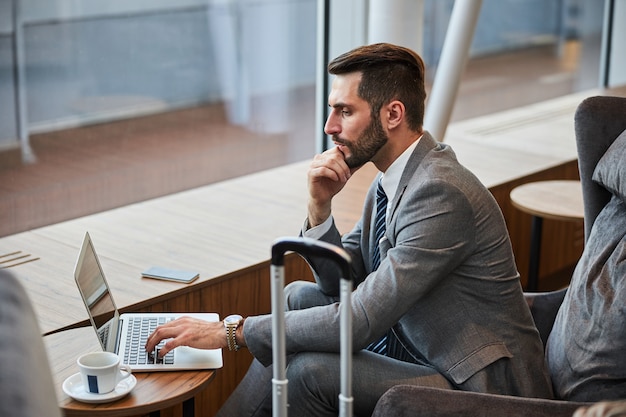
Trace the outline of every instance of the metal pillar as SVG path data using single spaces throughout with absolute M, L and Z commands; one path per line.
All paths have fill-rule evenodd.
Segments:
M 436 139 L 443 141 L 458 91 L 461 77 L 464 70 L 481 6 L 483 0 L 456 0 L 453 9 L 431 93 L 426 108 L 424 126 Z
M 26 82 L 24 47 L 23 26 L 21 16 L 21 2 L 18 0 L 13 1 L 13 23 L 14 37 L 13 39 L 15 77 L 16 83 L 16 104 L 17 130 L 21 149 L 22 161 L 26 163 L 31 163 L 36 161 L 35 156 L 30 145 L 28 128 Z

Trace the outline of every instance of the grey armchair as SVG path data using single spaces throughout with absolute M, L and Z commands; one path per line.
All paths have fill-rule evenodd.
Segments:
M 399 385 L 388 390 L 379 400 L 373 414 L 374 417 L 427 416 L 431 417 L 496 416 L 522 417 L 535 416 L 570 416 L 580 407 L 604 400 L 626 399 L 626 358 L 623 354 L 626 346 L 626 311 L 624 298 L 626 294 L 626 262 L 621 262 L 626 256 L 624 226 L 617 226 L 614 218 L 601 212 L 606 211 L 622 218 L 626 217 L 623 209 L 626 202 L 626 98 L 618 97 L 597 96 L 586 99 L 578 106 L 575 116 L 575 132 L 584 205 L 586 246 L 568 289 L 546 293 L 527 293 L 526 297 L 545 346 L 557 357 L 567 348 L 568 340 L 561 342 L 558 338 L 563 335 L 568 324 L 565 319 L 571 320 L 573 333 L 580 327 L 577 314 L 584 314 L 580 309 L 580 294 L 584 291 L 604 292 L 608 289 L 616 292 L 617 307 L 603 312 L 602 321 L 606 320 L 607 327 L 616 324 L 619 342 L 622 355 L 615 355 L 615 349 L 606 350 L 615 357 L 603 358 L 611 374 L 601 375 L 599 383 L 585 379 L 582 392 L 567 380 L 572 378 L 565 372 L 555 372 L 552 377 L 558 399 L 537 399 Z M 603 172 L 595 172 L 602 158 L 601 165 L 612 164 Z M 607 248 L 607 236 L 613 246 L 617 241 L 617 249 Z M 605 259 L 610 250 L 620 256 Z M 558 313 L 559 328 L 552 330 Z M 611 334 L 610 343 L 615 340 L 615 334 Z M 594 366 L 599 360 L 590 358 Z M 585 342 L 587 334 L 579 340 Z M 604 298 L 599 304 L 606 305 Z M 559 392 L 568 393 L 560 397 Z
M 3 356 L 3 363 L 0 367 L 0 416 L 23 417 L 60 417 L 61 413 L 57 400 L 52 376 L 41 333 L 32 307 L 25 291 L 15 277 L 4 270 L 0 270 L 0 351 Z

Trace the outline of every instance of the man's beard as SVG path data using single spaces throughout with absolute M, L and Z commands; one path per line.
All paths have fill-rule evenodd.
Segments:
M 336 136 L 332 139 L 337 143 L 347 147 L 350 152 L 350 156 L 346 157 L 345 161 L 349 168 L 356 168 L 361 166 L 370 161 L 376 154 L 388 141 L 388 137 L 383 130 L 381 122 L 378 118 L 374 118 L 360 137 L 354 142 L 349 143 Z

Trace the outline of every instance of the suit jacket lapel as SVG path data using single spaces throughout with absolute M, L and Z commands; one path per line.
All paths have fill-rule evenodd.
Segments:
M 429 152 L 441 145 L 425 130 L 416 147 L 411 155 L 401 176 L 396 193 L 392 202 L 392 206 L 387 223 L 387 228 L 394 228 L 396 212 L 405 191 L 410 181 L 413 177 L 415 172 L 422 161 Z M 393 230 L 389 230 L 393 233 L 388 234 L 394 236 L 395 234 Z

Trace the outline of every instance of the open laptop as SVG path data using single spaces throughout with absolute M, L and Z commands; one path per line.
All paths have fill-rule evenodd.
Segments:
M 223 364 L 221 349 L 205 350 L 181 346 L 171 351 L 163 358 L 158 358 L 154 352 L 146 352 L 144 347 L 147 338 L 158 325 L 182 316 L 191 316 L 210 321 L 220 321 L 217 313 L 125 313 L 120 315 L 113 298 L 90 236 L 86 232 L 74 271 L 75 280 L 85 305 L 91 322 L 96 332 L 103 349 L 118 354 L 122 363 L 129 365 L 135 371 L 159 371 L 221 368 Z

